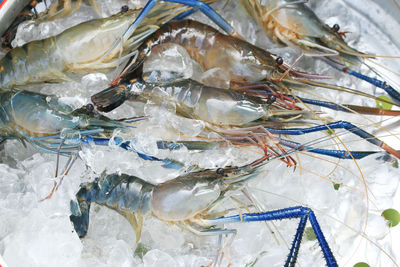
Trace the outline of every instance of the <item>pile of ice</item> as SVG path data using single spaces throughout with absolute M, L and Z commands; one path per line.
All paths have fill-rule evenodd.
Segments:
M 82 182 L 91 181 L 104 171 L 129 173 L 156 183 L 175 177 L 182 171 L 168 170 L 157 164 L 140 159 L 136 154 L 113 147 L 108 148 L 88 147 L 79 152 L 81 160 L 77 161 L 59 189 L 50 200 L 41 201 L 50 191 L 54 183 L 56 156 L 39 152 L 30 146 L 26 147 L 13 139 L 3 144 L 0 153 L 0 254 L 9 266 L 203 266 L 211 263 L 217 251 L 217 237 L 199 237 L 150 216 L 146 217 L 140 243 L 136 244 L 134 232 L 128 222 L 116 212 L 97 205 L 92 206 L 88 236 L 82 239 L 78 238 L 69 220 L 69 204 Z M 299 205 L 309 206 L 315 211 L 325 235 L 340 265 L 350 266 L 358 262 L 367 262 L 371 266 L 394 266 L 398 259 L 394 253 L 400 249 L 400 227 L 389 228 L 380 213 L 389 207 L 400 210 L 399 169 L 393 161 L 386 161 L 382 154 L 373 155 L 356 162 L 332 159 L 324 160 L 303 152 L 294 156 L 299 163 L 295 171 L 279 161 L 270 162 L 258 179 L 249 183 L 249 190 L 254 194 L 265 210 L 269 210 Z M 203 122 L 180 118 L 174 114 L 174 107 L 166 104 L 162 106 L 151 104 L 126 103 L 108 116 L 116 118 L 146 114 L 152 116 L 150 121 L 137 127 L 135 138 L 145 153 L 160 157 L 170 157 L 185 163 L 186 167 L 197 164 L 202 167 L 218 167 L 230 165 L 241 165 L 259 155 L 231 147 L 199 153 L 185 150 L 169 151 L 159 150 L 154 143 L 162 137 L 176 139 L 179 132 L 189 136 L 197 136 L 204 127 Z M 268 224 L 270 231 L 264 223 L 226 225 L 239 230 L 230 248 L 225 250 L 223 265 L 232 262 L 233 266 L 282 266 L 299 220 L 292 220 Z M 345 7 L 345 3 L 340 1 L 315 1 L 314 6 L 323 18 L 331 24 L 340 22 L 344 31 L 351 31 L 349 38 L 352 45 L 361 50 L 380 54 L 390 50 L 393 55 L 399 55 L 400 50 L 389 45 L 384 33 L 361 17 L 357 20 L 349 19 L 358 13 Z M 65 102 L 77 107 L 89 102 L 90 95 L 105 88 L 111 79 L 113 74 L 91 73 L 73 82 L 56 85 L 39 85 L 28 87 L 57 95 Z M 237 6 L 235 1 L 230 1 L 229 5 L 220 11 L 246 39 L 285 57 L 290 62 L 295 55 L 290 49 L 278 47 L 267 40 L 258 27 L 247 23 L 249 17 Z M 27 23 L 20 27 L 15 44 L 20 45 L 30 40 L 50 36 L 82 21 L 97 16 L 87 5 L 71 17 L 37 25 Z M 316 240 L 309 241 L 305 239 L 298 259 L 302 266 L 324 266 L 324 261 Z M 380 93 L 370 86 L 331 70 L 322 63 L 317 63 L 317 68 L 324 74 L 329 74 L 339 78 L 337 84 L 364 88 L 370 93 Z M 371 126 L 371 122 L 355 116 L 324 110 L 332 118 L 349 120 L 378 135 L 386 135 Z M 367 100 L 362 102 L 347 95 L 315 89 L 314 93 L 341 103 L 375 105 Z M 127 4 L 134 8 L 138 1 L 109 1 L 101 1 L 100 7 L 106 16 L 119 10 L 117 6 Z M 374 149 L 350 134 L 337 131 L 351 149 Z M 315 68 L 314 61 L 305 58 L 305 63 L 299 67 L 310 70 Z M 298 139 L 304 142 L 321 138 L 321 135 L 311 135 Z M 332 140 L 317 145 L 338 149 Z M 228 201 L 227 206 L 236 212 L 237 202 Z M 398 140 L 392 137 L 389 141 L 391 145 L 400 148 Z M 332 181 L 344 184 L 336 191 Z M 398 135 L 399 126 L 390 128 L 391 132 Z M 246 201 L 241 193 L 236 193 L 235 198 Z M 203 15 L 195 15 L 199 20 L 208 21 Z M 363 179 L 369 187 L 367 198 Z M 390 119 L 385 123 L 393 125 L 397 121 Z M 322 8 L 329 2 L 329 12 Z M 61 167 L 67 160 L 62 159 Z M 382 118 L 369 118 L 377 121 Z M 368 34 L 363 27 L 368 27 Z

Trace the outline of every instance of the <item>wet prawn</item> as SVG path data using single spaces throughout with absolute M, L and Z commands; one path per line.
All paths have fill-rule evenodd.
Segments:
M 283 102 L 272 94 L 267 95 L 269 99 L 263 99 L 247 96 L 235 91 L 206 86 L 192 80 L 185 80 L 163 85 L 148 83 L 138 81 L 109 88 L 92 96 L 92 100 L 101 111 L 110 111 L 127 99 L 145 101 L 151 101 L 160 105 L 166 101 L 175 104 L 179 115 L 193 119 L 199 119 L 205 121 L 210 130 L 220 133 L 228 140 L 242 143 L 250 138 L 245 135 L 250 135 L 254 140 L 267 154 L 270 149 L 285 152 L 282 147 L 274 145 L 266 145 L 270 143 L 279 142 L 284 146 L 295 148 L 301 147 L 287 140 L 271 136 L 275 134 L 300 135 L 330 129 L 343 128 L 373 144 L 378 146 L 399 157 L 398 152 L 367 132 L 348 122 L 343 121 L 326 123 L 328 125 L 321 125 L 308 128 L 293 128 L 301 124 L 308 124 L 312 120 L 314 115 L 310 112 L 305 111 L 290 102 Z M 351 105 L 339 105 L 329 102 L 320 101 L 314 104 L 328 106 L 329 108 L 346 112 L 352 112 L 356 110 L 362 113 L 396 116 L 400 115 L 400 111 L 395 111 Z M 344 158 L 351 158 L 350 154 L 325 151 L 321 151 L 321 154 Z M 355 158 L 361 158 L 370 154 L 369 153 L 354 153 Z M 270 142 L 261 142 L 258 136 L 266 137 Z M 302 98 L 300 101 L 308 103 L 309 99 Z M 286 121 L 292 117 L 296 117 L 296 120 Z M 307 150 L 314 151 L 310 146 Z M 285 96 L 290 100 L 290 96 Z
M 361 74 L 352 68 L 364 64 L 380 77 L 388 77 L 384 74 L 389 70 L 382 71 L 373 66 L 371 59 L 378 56 L 362 53 L 351 47 L 344 40 L 345 33 L 341 33 L 339 25 L 336 24 L 331 27 L 323 23 L 311 9 L 306 4 L 308 0 L 289 1 L 283 0 L 270 0 L 266 1 L 254 0 L 240 0 L 246 9 L 262 28 L 267 35 L 274 41 L 292 48 L 300 52 L 300 57 L 295 60 L 295 65 L 302 55 L 317 57 L 323 60 L 331 66 L 343 72 L 354 76 L 386 91 L 392 98 L 398 102 L 400 101 L 400 93 L 396 89 L 386 82 Z
M 96 203 L 115 210 L 126 218 L 132 226 L 136 235 L 136 241 L 140 241 L 144 215 L 150 214 L 165 222 L 177 224 L 194 233 L 202 236 L 228 234 L 235 234 L 237 230 L 223 228 L 223 224 L 237 222 L 268 221 L 295 218 L 300 218 L 299 226 L 286 261 L 286 265 L 292 265 L 296 263 L 301 241 L 308 218 L 314 230 L 328 266 L 338 266 L 318 223 L 313 211 L 306 207 L 294 207 L 273 211 L 241 214 L 226 216 L 227 212 L 218 212 L 213 210 L 232 191 L 243 189 L 245 183 L 257 176 L 258 171 L 264 164 L 262 159 L 241 167 L 230 167 L 214 169 L 207 169 L 189 173 L 157 185 L 151 184 L 137 177 L 124 174 L 116 174 L 104 175 L 91 183 L 83 184 L 76 195 L 77 201 L 71 201 L 71 214 L 70 219 L 78 235 L 83 238 L 87 233 L 89 225 L 89 212 L 92 203 Z

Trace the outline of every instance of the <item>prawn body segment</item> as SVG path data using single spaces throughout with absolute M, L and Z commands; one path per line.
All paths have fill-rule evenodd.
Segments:
M 85 236 L 88 230 L 90 205 L 95 202 L 120 211 L 126 211 L 131 213 L 140 212 L 144 214 L 148 213 L 151 208 L 151 193 L 154 187 L 154 186 L 134 176 L 122 175 L 113 174 L 106 177 L 106 179 L 97 179 L 95 182 L 82 186 L 76 195 L 78 203 L 71 201 L 71 208 L 72 214 L 70 218 L 74 225 L 75 230 L 80 237 Z
M 27 83 L 38 83 L 47 81 L 52 82 L 68 81 L 68 77 L 62 73 L 63 67 L 62 67 L 65 63 L 62 55 L 61 59 L 58 55 L 55 55 L 57 50 L 54 37 L 42 40 L 34 41 L 23 46 L 15 48 L 8 52 L 0 61 L 0 67 L 2 70 L 0 73 L 0 88 L 10 88 L 16 85 L 23 85 Z
M 230 83 L 252 83 L 267 79 L 273 79 L 277 70 L 275 60 L 268 52 L 242 40 L 222 34 L 215 29 L 209 26 L 196 21 L 186 20 L 180 21 L 173 21 L 163 25 L 153 34 L 138 48 L 139 54 L 135 62 L 129 62 L 121 75 L 123 81 L 129 80 L 137 77 L 132 77 L 128 75 L 131 71 L 138 69 L 146 58 L 152 53 L 152 49 L 159 45 L 169 43 L 173 43 L 184 47 L 192 59 L 199 63 L 203 70 L 220 69 L 226 71 Z M 213 86 L 213 84 L 207 84 L 206 85 Z
M 213 124 L 232 125 L 243 125 L 256 120 L 267 116 L 267 105 L 255 103 L 241 94 L 234 91 L 205 86 L 192 80 L 186 80 L 166 85 L 159 85 L 138 82 L 109 88 L 92 96 L 92 100 L 100 111 L 108 111 L 131 97 L 152 101 L 161 105 L 165 100 L 176 104 L 178 113 L 189 118 L 198 119 L 209 122 Z

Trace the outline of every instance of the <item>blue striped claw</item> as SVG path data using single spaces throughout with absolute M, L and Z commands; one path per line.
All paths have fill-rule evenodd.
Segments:
M 310 208 L 300 206 L 292 207 L 283 209 L 266 212 L 256 213 L 249 213 L 205 220 L 210 223 L 221 224 L 237 222 L 244 222 L 267 221 L 300 218 L 300 222 L 298 227 L 287 259 L 284 266 L 296 266 L 297 258 L 299 251 L 307 220 L 309 220 L 319 243 L 328 267 L 337 267 L 338 265 L 334 256 L 324 236 L 314 213 Z
M 371 134 L 352 124 L 348 122 L 344 121 L 338 121 L 330 123 L 316 126 L 307 128 L 291 128 L 285 129 L 269 128 L 265 127 L 266 130 L 273 134 L 296 135 L 302 135 L 315 132 L 327 130 L 340 129 L 344 129 L 352 133 L 381 148 L 388 152 L 390 154 L 400 159 L 400 153 L 382 141 Z

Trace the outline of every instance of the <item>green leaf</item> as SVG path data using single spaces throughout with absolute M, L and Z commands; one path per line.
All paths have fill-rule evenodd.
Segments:
M 400 221 L 400 214 L 397 210 L 393 209 L 385 209 L 387 210 L 383 211 L 382 216 L 389 222 L 389 226 L 392 227 L 396 226 Z
M 212 230 L 217 228 L 217 226 L 216 225 L 212 225 L 207 227 L 203 228 L 206 230 Z
M 382 109 L 387 110 L 391 110 L 392 106 L 392 101 L 389 97 L 385 96 L 378 96 L 376 100 L 376 107 Z
M 306 227 L 305 230 L 305 236 L 307 240 L 312 241 L 317 239 L 313 229 L 312 227 Z
M 151 248 L 147 246 L 142 243 L 138 243 L 136 248 L 134 252 L 134 255 L 140 258 L 141 259 L 143 259 L 143 257 Z
M 357 263 L 353 266 L 356 267 L 370 267 L 370 265 L 364 262 L 360 262 L 358 263 Z
M 335 190 L 339 190 L 340 186 L 341 185 L 337 183 L 333 183 L 333 186 Z
M 397 168 L 399 168 L 399 164 L 397 160 L 395 160 L 392 165 L 392 167 Z

